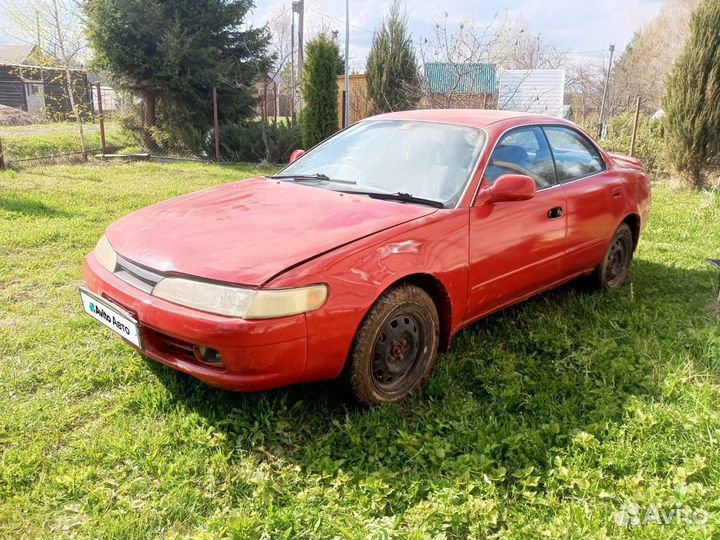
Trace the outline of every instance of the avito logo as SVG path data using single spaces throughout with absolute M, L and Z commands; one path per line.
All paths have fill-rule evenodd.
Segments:
M 96 305 L 91 301 L 89 305 L 90 312 L 103 319 L 113 326 L 117 328 L 121 332 L 129 336 L 131 333 L 130 329 L 121 321 L 114 316 L 107 313 L 100 306 Z
M 107 322 L 112 324 L 113 321 L 110 315 L 105 312 L 101 307 L 91 302 L 89 305 L 89 308 L 91 312 L 107 321 Z

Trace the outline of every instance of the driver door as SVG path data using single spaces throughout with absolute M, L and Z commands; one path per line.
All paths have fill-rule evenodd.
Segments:
M 529 296 L 561 279 L 567 221 L 564 189 L 557 183 L 554 164 L 545 135 L 539 127 L 523 127 L 508 132 L 497 143 L 486 168 L 481 189 L 489 188 L 502 174 L 521 174 L 529 176 L 536 182 L 537 192 L 533 198 L 525 201 L 494 202 L 479 197 L 470 211 L 469 238 L 469 287 L 467 317 L 472 320 Z

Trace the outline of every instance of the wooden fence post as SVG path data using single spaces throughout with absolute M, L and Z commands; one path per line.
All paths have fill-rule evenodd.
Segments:
M 4 157 L 2 142 L 2 140 L 0 137 L 0 170 L 4 170 L 6 165 Z
M 214 135 L 215 157 L 216 161 L 220 161 L 219 131 L 218 105 L 218 101 L 217 88 L 213 86 L 213 102 L 214 124 Z
M 101 150 L 102 154 L 107 154 L 107 150 L 105 133 L 105 129 L 103 108 L 102 99 L 101 85 L 98 81 L 97 86 L 98 115 L 99 122 L 101 145 Z
M 631 140 L 630 157 L 635 157 L 636 140 L 639 121 L 640 108 L 641 102 L 641 98 L 642 97 L 638 96 L 636 102 L 636 106 L 632 136 Z

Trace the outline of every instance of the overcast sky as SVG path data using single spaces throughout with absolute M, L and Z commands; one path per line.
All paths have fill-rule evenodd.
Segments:
M 618 53 L 622 51 L 635 31 L 651 20 L 658 12 L 664 0 L 465 0 L 407 0 L 406 5 L 411 30 L 415 40 L 431 36 L 435 22 L 447 12 L 449 21 L 460 21 L 469 13 L 479 22 L 521 14 L 532 32 L 542 34 L 543 42 L 550 43 L 560 50 L 568 50 L 583 56 L 601 56 L 606 53 L 610 41 L 616 44 Z M 351 67 L 362 70 L 373 33 L 391 0 L 350 0 L 351 20 Z M 324 25 L 339 30 L 344 44 L 345 1 L 341 0 L 306 0 L 306 36 Z M 291 0 L 256 0 L 256 6 L 251 17 L 253 24 L 261 25 L 285 10 L 290 12 Z

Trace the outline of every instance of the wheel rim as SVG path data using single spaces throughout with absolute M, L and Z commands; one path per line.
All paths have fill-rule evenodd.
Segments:
M 608 287 L 614 288 L 621 284 L 626 275 L 630 252 L 628 242 L 625 237 L 621 236 L 614 240 L 609 249 L 607 267 L 606 282 Z
M 422 356 L 426 350 L 426 330 L 421 319 L 412 314 L 401 312 L 391 316 L 383 326 L 377 336 L 373 350 L 372 374 L 375 386 L 380 390 L 387 393 L 400 390 L 414 381 L 413 376 L 421 362 Z

